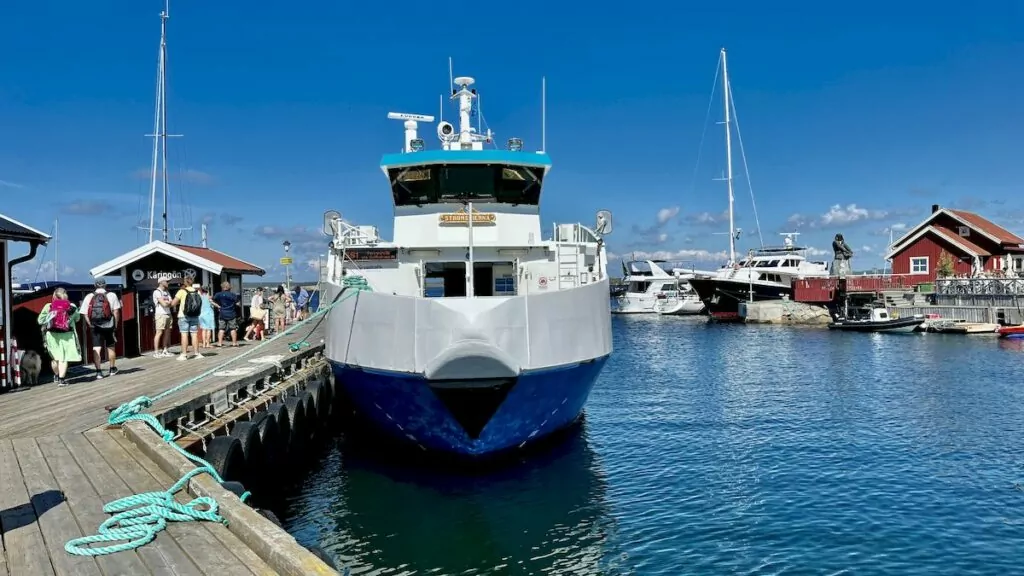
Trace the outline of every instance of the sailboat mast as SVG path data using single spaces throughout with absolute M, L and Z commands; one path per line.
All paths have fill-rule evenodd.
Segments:
M 723 87 L 724 119 L 726 150 L 726 179 L 728 188 L 729 214 L 729 260 L 730 266 L 736 262 L 735 245 L 734 202 L 730 120 L 730 89 L 727 70 L 726 51 L 723 46 L 721 53 Z
M 168 234 L 167 212 L 168 194 L 166 162 L 166 142 L 167 136 L 166 123 L 166 25 L 169 15 L 169 0 L 165 0 L 165 10 L 160 13 L 161 23 L 161 35 L 158 58 L 158 73 L 154 114 L 154 126 L 153 133 L 149 135 L 153 137 L 153 144 L 151 164 L 149 236 L 148 241 L 153 242 L 155 231 L 155 213 L 157 197 L 158 168 L 162 161 L 162 197 L 163 201 L 162 222 L 162 239 L 166 242 Z
M 167 242 L 169 233 L 168 226 L 168 183 L 167 160 L 167 136 L 166 93 L 166 56 L 167 52 L 166 37 L 166 24 L 169 17 L 169 0 L 165 4 L 165 9 L 161 14 L 161 33 L 159 73 L 160 99 L 160 129 L 159 136 L 162 146 L 161 154 L 163 210 L 162 217 L 162 241 Z

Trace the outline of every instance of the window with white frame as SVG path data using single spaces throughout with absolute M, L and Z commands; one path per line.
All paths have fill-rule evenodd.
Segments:
M 929 271 L 929 261 L 928 257 L 912 257 L 910 260 L 910 274 L 927 274 Z

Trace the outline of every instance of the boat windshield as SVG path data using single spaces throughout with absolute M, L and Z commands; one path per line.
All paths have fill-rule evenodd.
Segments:
M 402 206 L 447 203 L 460 204 L 467 201 L 492 203 L 538 205 L 544 173 L 542 168 L 495 164 L 458 164 L 444 165 L 438 164 L 388 169 L 395 206 Z

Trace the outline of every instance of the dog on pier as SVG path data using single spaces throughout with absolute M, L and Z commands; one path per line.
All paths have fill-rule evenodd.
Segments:
M 42 360 L 39 354 L 33 350 L 29 350 L 24 352 L 21 359 L 20 366 L 23 379 L 23 384 L 28 385 L 37 385 L 39 382 L 39 377 L 42 366 Z

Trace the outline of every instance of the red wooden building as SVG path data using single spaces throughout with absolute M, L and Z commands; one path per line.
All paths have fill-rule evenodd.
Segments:
M 159 277 L 165 276 L 171 279 L 169 285 L 172 296 L 181 285 L 182 277 L 191 275 L 202 284 L 218 290 L 221 283 L 225 281 L 230 283 L 234 292 L 242 294 L 242 275 L 264 275 L 265 271 L 257 266 L 209 248 L 175 244 L 155 240 L 89 270 L 93 277 L 119 277 L 122 287 L 122 321 L 118 344 L 124 348 L 117 353 L 127 356 L 133 356 L 153 350 L 153 339 L 155 332 L 153 294 Z M 172 322 L 171 345 L 178 343 L 180 337 L 176 322 Z
M 39 247 L 48 243 L 50 236 L 18 221 L 0 214 L 0 275 L 0 392 L 11 387 L 13 382 L 11 344 L 16 337 L 14 332 L 13 309 L 13 269 L 15 265 L 33 259 L 36 255 Z M 16 247 L 21 243 L 28 244 L 27 254 L 12 258 L 14 252 L 21 252 Z
M 975 213 L 932 205 L 932 212 L 925 220 L 910 230 L 890 247 L 886 257 L 892 261 L 892 273 L 898 275 L 910 275 L 912 285 L 936 280 L 940 257 L 944 251 L 952 257 L 954 275 L 970 276 L 980 271 L 1024 272 L 1024 239 Z

